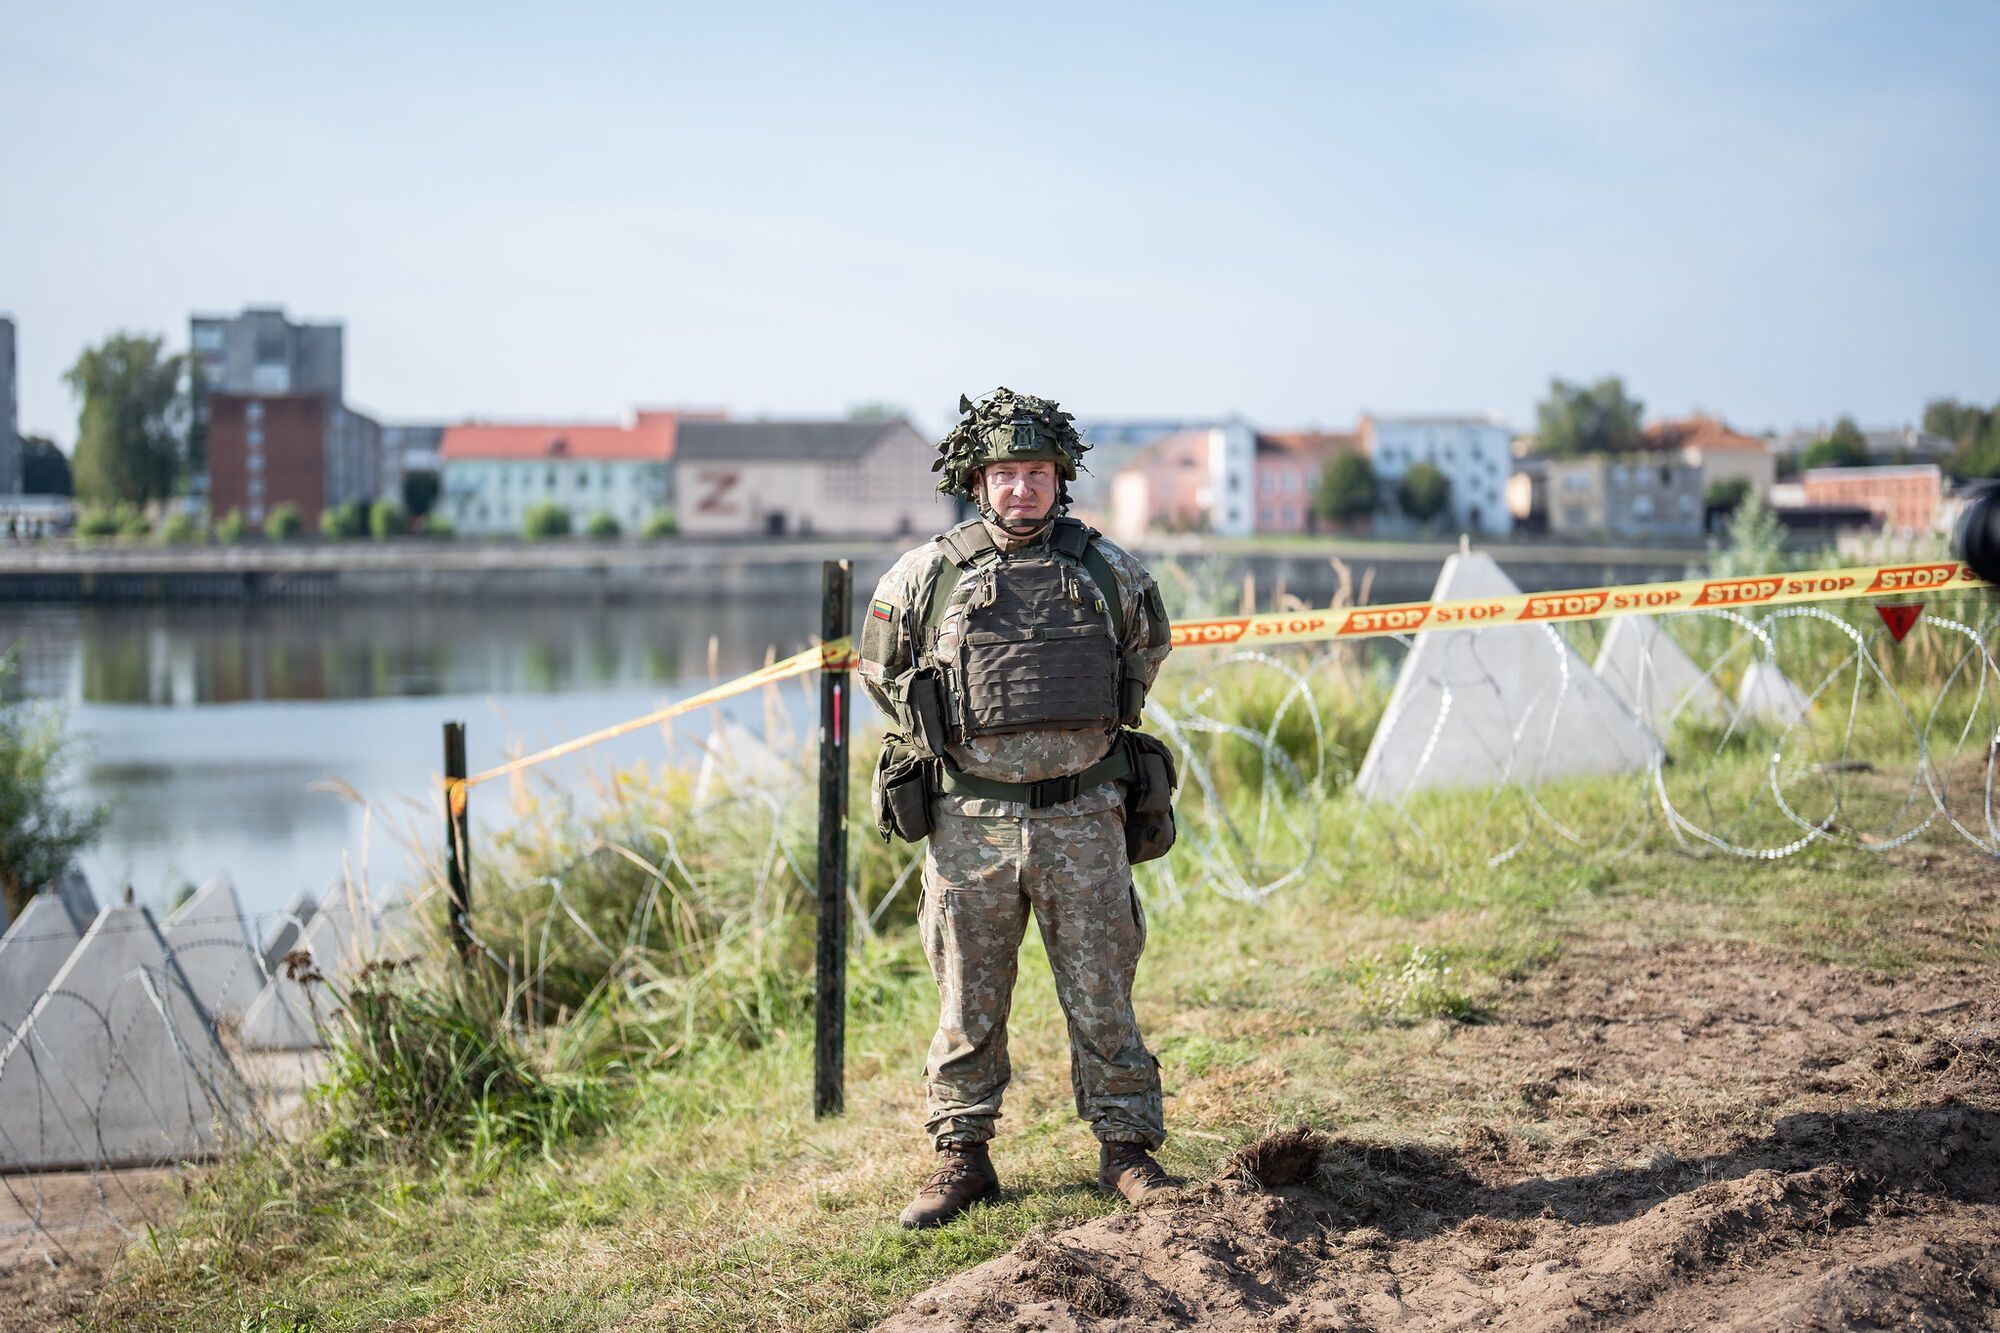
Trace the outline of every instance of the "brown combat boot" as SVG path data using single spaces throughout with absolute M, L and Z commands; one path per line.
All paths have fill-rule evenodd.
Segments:
M 977 1203 L 997 1200 L 1000 1195 L 1000 1186 L 985 1142 L 948 1142 L 938 1144 L 939 1165 L 900 1216 L 901 1225 L 908 1229 L 921 1229 L 941 1226 Z
M 1107 1141 L 1102 1143 L 1099 1185 L 1102 1190 L 1120 1195 L 1129 1203 L 1136 1205 L 1151 1197 L 1180 1189 L 1182 1182 L 1168 1175 L 1142 1142 Z

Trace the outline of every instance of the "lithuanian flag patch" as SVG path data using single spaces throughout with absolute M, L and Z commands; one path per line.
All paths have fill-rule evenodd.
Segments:
M 871 602 L 870 613 L 873 618 L 885 621 L 892 620 L 897 609 L 885 601 L 877 599 Z

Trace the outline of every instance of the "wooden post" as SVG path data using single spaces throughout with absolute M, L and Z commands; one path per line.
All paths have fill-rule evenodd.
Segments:
M 848 930 L 846 891 L 849 695 L 850 676 L 843 661 L 839 669 L 822 668 L 820 686 L 818 896 L 815 1033 L 815 1116 L 822 1117 L 844 1113 L 844 1057 L 846 957 Z M 850 637 L 851 561 L 823 561 L 822 636 L 826 644 Z
M 470 956 L 472 945 L 470 922 L 470 878 L 468 790 L 463 784 L 467 773 L 465 724 L 461 721 L 447 721 L 444 726 L 445 818 L 447 883 L 450 900 L 450 934 L 462 960 Z

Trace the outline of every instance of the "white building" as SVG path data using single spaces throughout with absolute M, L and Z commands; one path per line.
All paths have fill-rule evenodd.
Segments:
M 579 532 L 598 514 L 609 514 L 626 534 L 640 533 L 657 514 L 672 513 L 674 497 L 673 463 L 680 413 L 639 411 L 629 424 L 465 425 L 445 427 L 440 444 L 442 492 L 436 508 L 462 536 L 520 535 L 528 509 L 551 502 L 568 512 L 572 531 Z
M 1380 487 L 1390 495 L 1409 469 L 1422 462 L 1436 467 L 1450 483 L 1449 509 L 1454 529 L 1502 536 L 1512 531 L 1513 517 L 1507 504 L 1506 485 L 1513 468 L 1511 445 L 1514 432 L 1494 413 L 1475 415 L 1406 416 L 1363 416 L 1359 431 L 1360 448 L 1371 458 Z

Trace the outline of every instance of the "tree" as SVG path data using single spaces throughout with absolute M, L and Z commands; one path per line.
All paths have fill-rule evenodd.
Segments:
M 0 705 L 0 892 L 10 918 L 16 918 L 34 894 L 55 881 L 77 853 L 97 835 L 107 815 L 102 806 L 78 813 L 62 801 L 62 775 L 69 767 L 71 747 L 60 711 L 18 702 Z M 15 670 L 11 653 L 0 658 L 0 685 Z
M 182 386 L 185 358 L 164 354 L 162 338 L 117 333 L 98 347 L 84 350 L 65 378 L 82 402 L 73 468 L 77 497 L 88 502 L 144 505 L 170 496 L 185 470 L 189 397 Z
M 1952 440 L 1955 449 L 1946 464 L 1946 470 L 1961 480 L 2000 476 L 2000 404 L 1989 410 L 1970 404 L 1962 404 L 1954 399 L 1938 399 L 1927 403 L 1923 417 L 1924 430 Z
M 1843 416 L 1838 420 L 1830 433 L 1807 448 L 1801 458 L 1801 467 L 1806 468 L 1864 466 L 1868 461 L 1865 439 L 1851 417 Z
M 350 501 L 326 509 L 322 513 L 319 523 L 320 535 L 332 539 L 352 539 L 367 535 L 369 520 L 368 513 L 359 502 Z
M 1580 454 L 1609 454 L 1635 452 L 1641 445 L 1640 423 L 1643 407 L 1641 400 L 1628 397 L 1621 380 L 1614 375 L 1587 387 L 1571 384 L 1557 377 L 1551 380 L 1549 397 L 1537 405 L 1538 434 L 1537 453 L 1564 458 Z
M 37 436 L 21 437 L 22 455 L 22 490 L 24 494 L 73 495 L 73 478 L 69 458 L 50 440 Z
M 1708 485 L 1705 495 L 1705 509 L 1711 514 L 1733 514 L 1751 491 L 1751 483 L 1747 479 L 1738 477 L 1715 480 Z
M 674 536 L 677 532 L 677 521 L 673 513 L 663 511 L 654 514 L 645 524 L 641 534 L 647 539 L 658 539 Z
M 422 518 L 429 515 L 434 506 L 440 490 L 440 477 L 435 471 L 410 471 L 403 475 L 401 489 L 404 511 L 414 518 Z
M 605 540 L 618 537 L 621 533 L 621 528 L 615 517 L 608 512 L 601 511 L 594 514 L 588 521 L 585 528 L 585 535 L 593 539 Z
M 567 510 L 551 501 L 543 501 L 528 508 L 523 519 L 523 536 L 530 541 L 568 536 L 571 529 L 571 519 Z
M 408 522 L 402 509 L 390 500 L 379 500 L 369 508 L 367 515 L 367 529 L 370 536 L 378 541 L 401 535 L 407 530 Z
M 1377 479 L 1370 459 L 1361 453 L 1344 453 L 1335 454 L 1322 471 L 1314 494 L 1313 513 L 1331 524 L 1350 525 L 1372 513 L 1378 501 L 1379 491 Z
M 1405 473 L 1398 486 L 1398 502 L 1404 513 L 1421 524 L 1428 524 L 1446 511 L 1450 498 L 1450 481 L 1438 468 L 1428 462 L 1420 462 L 1411 466 Z
M 296 505 L 286 502 L 276 506 L 267 517 L 265 531 L 268 538 L 275 541 L 291 540 L 297 538 L 303 530 L 303 520 Z

